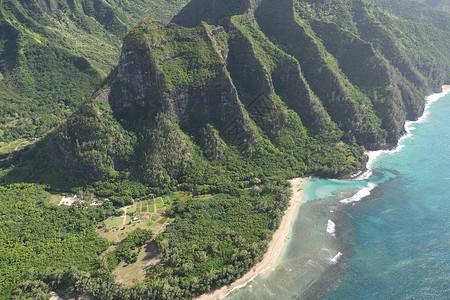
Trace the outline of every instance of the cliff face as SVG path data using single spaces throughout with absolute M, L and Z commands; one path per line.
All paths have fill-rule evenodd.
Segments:
M 251 165 L 263 162 L 274 167 L 269 172 L 286 176 L 308 173 L 335 176 L 350 172 L 359 166 L 362 159 L 362 146 L 370 150 L 393 147 L 404 132 L 403 125 L 406 118 L 417 118 L 423 112 L 425 92 L 435 89 L 448 78 L 448 59 L 443 58 L 444 68 L 427 63 L 426 47 L 415 49 L 406 40 L 408 21 L 400 21 L 377 8 L 360 1 L 268 1 L 220 1 L 192 0 L 173 20 L 175 24 L 166 25 L 147 19 L 129 33 L 124 41 L 120 62 L 98 98 L 85 104 L 95 110 L 102 107 L 108 111 L 108 121 L 119 133 L 102 136 L 83 134 L 86 140 L 74 142 L 81 131 L 93 132 L 97 126 L 108 127 L 104 118 L 98 117 L 96 123 L 85 119 L 84 125 L 69 127 L 83 112 L 70 119 L 54 141 L 59 146 L 57 155 L 70 165 L 74 161 L 81 165 L 93 167 L 88 178 L 95 180 L 101 179 L 111 172 L 131 167 L 146 182 L 158 184 L 192 180 L 186 174 L 199 167 L 229 169 L 231 161 L 241 160 Z M 111 146 L 103 147 L 97 155 L 102 158 L 93 163 L 86 156 L 85 144 L 95 144 L 106 139 Z M 394 32 L 386 23 L 401 26 L 405 33 Z M 432 49 L 437 56 L 442 55 L 448 47 L 446 42 L 441 42 L 444 50 Z M 432 34 L 446 36 L 440 29 L 427 27 Z M 418 41 L 426 38 L 420 29 L 416 36 L 408 36 Z M 416 63 L 408 58 L 412 54 L 421 59 Z M 340 2 L 340 10 L 332 10 L 334 2 Z
M 256 131 L 250 126 L 251 122 L 239 99 L 236 89 L 226 68 L 227 49 L 220 44 L 225 33 L 222 28 L 205 25 L 190 29 L 185 29 L 172 25 L 164 25 L 159 22 L 146 19 L 125 38 L 120 62 L 107 85 L 92 102 L 85 104 L 76 116 L 72 117 L 60 130 L 58 136 L 54 141 L 58 156 L 64 153 L 69 153 L 76 163 L 74 168 L 64 167 L 74 171 L 76 177 L 80 175 L 80 167 L 88 178 L 94 180 L 103 179 L 102 166 L 117 170 L 115 161 L 125 161 L 117 151 L 122 148 L 123 137 L 129 135 L 139 137 L 134 144 L 133 162 L 137 162 L 137 171 L 145 181 L 161 184 L 168 178 L 177 178 L 192 159 L 193 144 L 179 126 L 189 127 L 190 131 L 200 132 L 207 124 L 220 129 L 230 145 L 242 146 L 242 152 L 253 151 L 256 144 Z M 90 148 L 89 151 L 97 152 L 94 160 L 84 155 L 86 144 L 102 144 L 103 138 L 95 131 L 104 127 L 120 126 L 122 132 L 117 136 L 111 136 L 110 147 Z M 103 104 L 114 119 L 106 120 L 103 114 L 96 116 L 88 111 L 87 106 L 97 111 Z M 63 137 L 78 137 L 75 143 Z M 64 160 L 70 164 L 71 159 L 64 155 Z
M 188 0 L 75 0 L 1 0 L 0 6 L 0 141 L 8 141 L 24 138 L 42 137 L 59 124 L 97 90 L 104 79 L 117 64 L 122 39 L 130 29 L 140 22 L 144 16 L 153 16 L 168 22 Z

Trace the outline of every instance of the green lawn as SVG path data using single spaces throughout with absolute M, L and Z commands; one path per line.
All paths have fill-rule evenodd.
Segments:
M 0 146 L 0 154 L 7 154 L 14 151 L 14 150 L 19 149 L 27 145 L 29 142 L 24 139 L 18 139 L 18 140 L 11 142 L 7 144 L 6 143 L 2 143 Z
M 167 208 L 171 208 L 173 207 L 173 203 L 175 199 L 179 198 L 179 193 L 173 193 L 166 195 L 162 197 L 162 199 L 166 207 Z
M 63 197 L 63 195 L 59 194 L 51 194 L 49 202 L 50 204 L 57 205 L 59 204 Z
M 127 209 L 127 213 L 135 213 L 136 211 L 136 204 L 134 204 Z
M 157 221 L 157 223 L 162 224 L 164 224 L 167 220 L 169 218 L 161 218 L 161 219 Z
M 105 221 L 104 223 L 106 224 L 107 228 L 119 227 L 122 226 L 123 222 L 123 216 L 119 216 L 121 217 L 114 217 L 109 220 Z

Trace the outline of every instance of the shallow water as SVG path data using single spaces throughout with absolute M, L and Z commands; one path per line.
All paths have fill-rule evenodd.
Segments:
M 273 268 L 249 282 L 247 286 L 230 294 L 227 299 L 439 299 L 448 299 L 450 291 L 450 99 L 449 94 L 431 105 L 424 119 L 406 126 L 412 135 L 402 140 L 398 151 L 382 153 L 371 163 L 372 171 L 368 179 L 356 181 L 345 181 L 313 179 L 302 184 L 307 202 L 301 206 L 282 256 Z

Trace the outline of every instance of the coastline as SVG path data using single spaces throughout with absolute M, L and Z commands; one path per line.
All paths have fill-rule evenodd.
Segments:
M 442 92 L 430 94 L 431 95 L 426 96 L 425 109 L 423 114 L 417 120 L 411 121 L 406 120 L 405 125 L 406 134 L 401 137 L 396 148 L 389 150 L 365 151 L 365 155 L 367 159 L 365 166 L 366 171 L 350 179 L 368 179 L 372 175 L 371 170 L 373 163 L 377 160 L 378 156 L 384 153 L 393 153 L 397 152 L 401 150 L 403 146 L 401 144 L 402 140 L 411 136 L 411 126 L 418 123 L 422 122 L 427 119 L 428 115 L 428 109 L 431 104 L 436 101 L 440 99 L 450 93 L 450 85 L 442 85 Z
M 297 214 L 298 208 L 302 202 L 302 191 L 295 188 L 307 178 L 298 178 L 290 180 L 293 190 L 293 195 L 290 201 L 290 205 L 286 211 L 280 226 L 274 235 L 269 245 L 269 249 L 265 254 L 263 260 L 255 266 L 247 273 L 236 281 L 228 285 L 195 298 L 197 300 L 212 300 L 221 299 L 225 297 L 235 290 L 244 287 L 256 277 L 272 267 L 283 252 L 284 244 L 285 240 L 289 233 L 293 220 Z M 363 180 L 367 179 L 372 175 L 371 168 L 376 159 L 383 153 L 393 153 L 401 150 L 402 146 L 400 142 L 404 139 L 411 135 L 408 125 L 412 123 L 420 122 L 427 117 L 426 111 L 433 102 L 441 98 L 450 92 L 450 85 L 443 85 L 441 93 L 432 94 L 427 96 L 426 106 L 424 115 L 415 121 L 408 121 L 404 124 L 408 133 L 401 138 L 397 147 L 391 150 L 366 151 L 366 161 L 362 164 L 366 167 L 359 170 L 347 178 L 340 179 L 359 180 Z M 339 252 L 338 257 L 343 256 Z
M 420 123 L 427 119 L 428 115 L 428 110 L 431 104 L 441 98 L 450 93 L 450 85 L 442 86 L 442 92 L 431 94 L 426 97 L 426 104 L 424 114 L 415 121 L 406 121 L 405 126 L 406 134 L 400 138 L 398 145 L 394 149 L 373 151 L 365 151 L 366 158 L 361 169 L 347 177 L 338 179 L 357 180 L 367 180 L 371 177 L 373 164 L 381 154 L 388 153 L 394 153 L 400 151 L 404 146 L 402 141 L 411 136 L 415 124 Z M 221 299 L 227 296 L 232 292 L 249 284 L 256 277 L 271 267 L 281 255 L 285 246 L 283 239 L 277 254 L 276 248 L 272 250 L 272 244 L 277 237 L 278 229 L 269 247 L 268 251 L 265 255 L 263 260 L 249 272 L 235 282 L 227 286 L 194 299 L 203 300 Z M 341 205 L 352 205 L 371 194 L 371 191 L 378 185 L 369 183 L 367 186 L 363 187 L 360 191 L 351 197 L 339 201 Z M 331 265 L 337 265 L 344 256 L 347 251 L 340 249 L 337 255 L 331 254 L 329 264 Z M 331 218 L 326 226 L 327 234 L 333 237 L 335 228 L 331 229 L 331 223 L 336 226 L 336 220 Z M 286 213 L 282 221 L 284 222 L 289 210 L 292 208 L 292 202 Z M 271 263 L 267 262 L 272 255 L 276 256 Z M 287 234 L 292 226 L 288 226 Z M 293 188 L 296 185 L 292 184 Z
M 193 299 L 197 300 L 214 300 L 223 298 L 233 291 L 244 286 L 254 278 L 272 267 L 283 252 L 285 241 L 290 231 L 293 221 L 297 214 L 299 208 L 303 201 L 303 190 L 298 187 L 307 178 L 302 177 L 289 180 L 293 193 L 289 205 L 283 217 L 279 228 L 275 231 L 267 251 L 264 255 L 263 260 L 256 265 L 242 277 L 230 284 L 221 288 L 202 295 Z

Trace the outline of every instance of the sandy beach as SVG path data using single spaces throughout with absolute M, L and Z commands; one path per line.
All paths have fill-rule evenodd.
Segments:
M 290 231 L 291 225 L 293 220 L 297 214 L 299 206 L 302 202 L 303 191 L 298 187 L 306 178 L 296 178 L 291 180 L 290 181 L 293 192 L 288 209 L 287 209 L 279 227 L 274 234 L 272 239 L 262 261 L 255 266 L 241 278 L 231 284 L 210 292 L 211 293 L 204 294 L 194 299 L 197 300 L 211 300 L 220 299 L 227 295 L 231 291 L 246 284 L 248 282 L 261 273 L 267 270 L 273 266 L 281 254 L 284 246 L 285 241 Z

